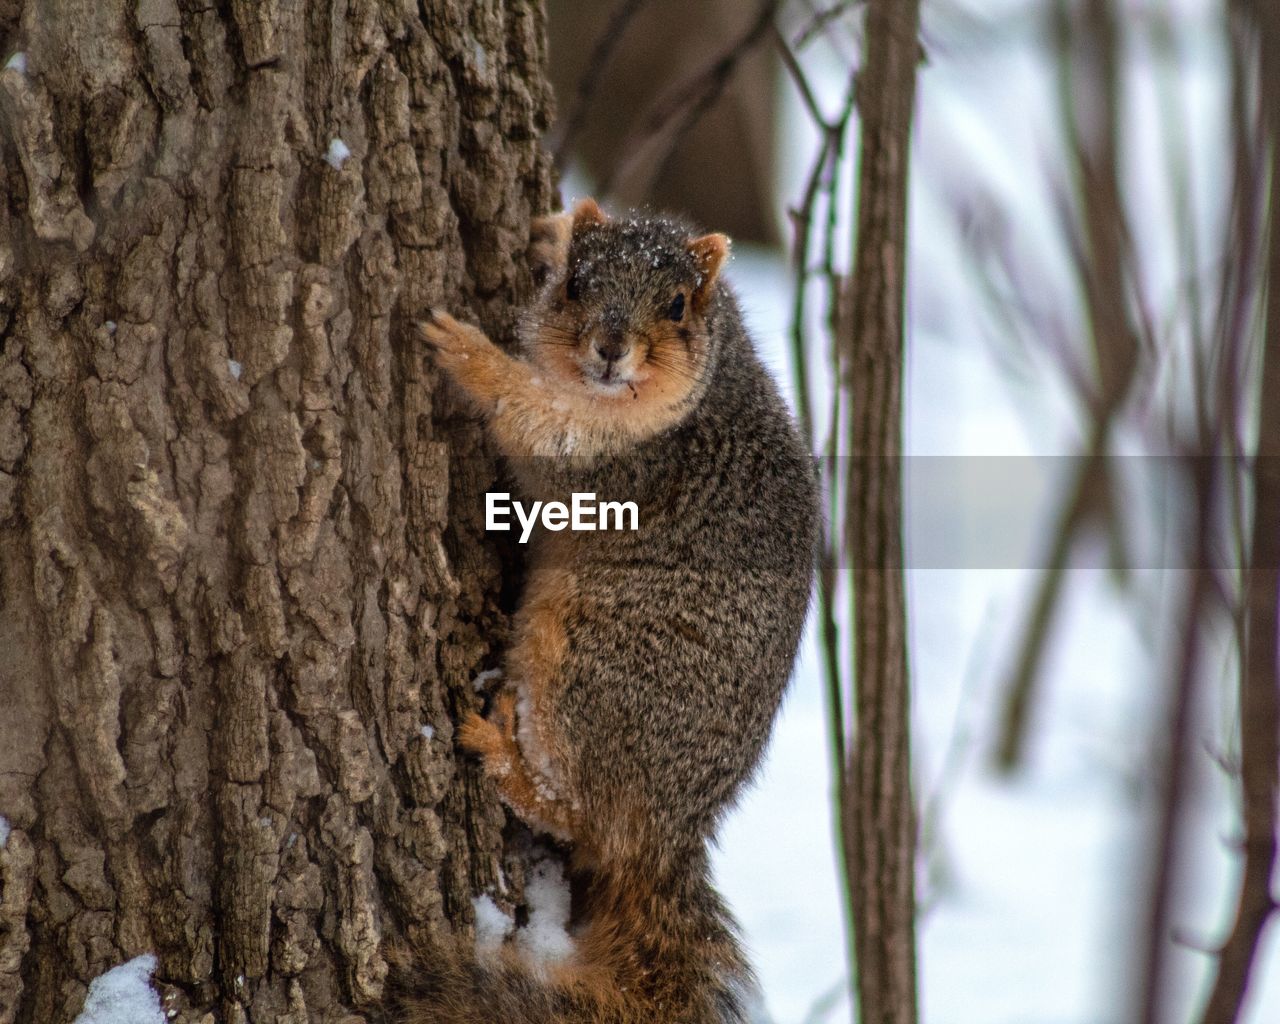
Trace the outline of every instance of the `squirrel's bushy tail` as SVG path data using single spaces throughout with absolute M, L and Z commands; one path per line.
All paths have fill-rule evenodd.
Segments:
M 756 985 L 736 939 L 733 920 L 709 880 L 706 866 L 685 864 L 677 873 L 666 876 L 638 871 L 625 877 L 596 875 L 588 884 L 583 925 L 575 937 L 575 952 L 569 960 L 551 965 L 530 965 L 513 952 L 481 956 L 462 949 L 436 949 L 418 956 L 406 989 L 404 1024 L 660 1024 L 745 1024 L 749 1017 L 745 1002 Z

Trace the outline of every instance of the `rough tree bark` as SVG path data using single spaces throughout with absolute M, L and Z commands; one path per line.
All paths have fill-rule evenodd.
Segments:
M 473 422 L 439 393 L 409 325 L 429 304 L 442 303 L 503 336 L 528 279 L 521 260 L 530 214 L 548 209 L 553 193 L 539 139 L 549 114 L 543 10 L 539 0 L 390 2 L 10 0 L 0 10 L 0 304 L 0 812 L 13 829 L 0 852 L 0 1022 L 62 1024 L 76 1017 L 91 979 L 123 960 L 154 950 L 177 1022 L 373 1021 L 388 976 L 382 941 L 470 919 L 473 892 L 520 883 L 519 858 L 504 845 L 504 814 L 471 767 L 454 759 L 451 720 L 476 699 L 469 679 L 491 663 L 501 626 L 499 557 L 482 539 L 479 495 L 495 471 Z

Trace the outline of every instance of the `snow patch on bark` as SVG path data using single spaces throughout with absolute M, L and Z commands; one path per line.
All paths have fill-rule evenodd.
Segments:
M 514 921 L 501 910 L 489 895 L 483 894 L 472 899 L 476 918 L 476 951 L 480 954 L 497 952 L 514 927 Z
M 500 667 L 483 671 L 477 674 L 474 678 L 472 682 L 473 689 L 478 693 L 483 693 L 488 686 L 490 682 L 503 678 L 503 671 Z
M 349 148 L 341 138 L 333 138 L 330 143 L 325 158 L 326 162 L 336 169 L 341 169 L 346 160 L 352 155 Z
M 571 904 L 571 891 L 560 862 L 549 856 L 535 863 L 528 874 L 525 885 L 525 898 L 529 915 L 527 924 L 516 933 L 515 941 L 533 962 L 544 964 L 554 964 L 567 958 L 573 951 L 573 941 L 568 932 Z
M 144 954 L 109 970 L 91 982 L 85 1004 L 74 1024 L 166 1024 L 159 997 L 150 984 L 150 979 L 157 966 L 155 954 Z

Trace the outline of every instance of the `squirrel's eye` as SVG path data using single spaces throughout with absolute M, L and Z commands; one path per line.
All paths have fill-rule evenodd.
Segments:
M 576 274 L 571 274 L 566 282 L 565 289 L 566 298 L 570 301 L 576 302 L 579 298 L 579 284 Z
M 685 299 L 683 293 L 679 293 L 673 300 L 668 312 L 668 316 L 670 320 L 678 322 L 682 319 L 685 305 Z

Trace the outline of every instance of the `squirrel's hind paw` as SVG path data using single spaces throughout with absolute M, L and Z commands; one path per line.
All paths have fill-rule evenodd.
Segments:
M 496 697 L 490 716 L 486 718 L 475 712 L 469 712 L 460 724 L 458 730 L 459 743 L 466 750 L 486 757 L 518 753 L 515 735 L 516 697 L 512 692 L 502 692 Z
M 457 739 L 460 747 L 470 753 L 477 754 L 485 758 L 502 753 L 505 745 L 505 739 L 500 731 L 494 724 L 475 712 L 469 712 L 457 727 Z

